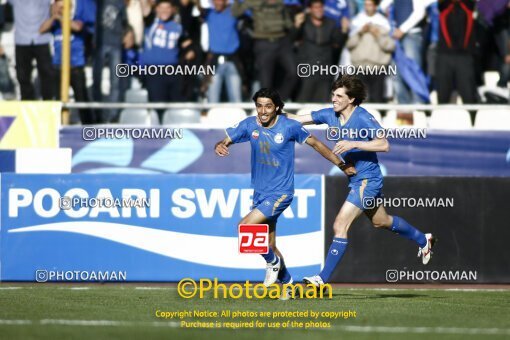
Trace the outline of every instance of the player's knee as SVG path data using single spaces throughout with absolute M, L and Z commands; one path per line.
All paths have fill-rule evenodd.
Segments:
M 389 219 L 374 219 L 373 218 L 372 223 L 375 228 L 388 228 L 392 225 L 389 223 Z
M 334 232 L 336 237 L 346 237 L 347 235 L 348 230 L 349 226 L 346 224 L 340 221 L 335 221 L 334 225 L 333 226 Z
M 385 227 L 383 223 L 380 221 L 372 221 L 373 227 L 378 228 L 383 228 Z

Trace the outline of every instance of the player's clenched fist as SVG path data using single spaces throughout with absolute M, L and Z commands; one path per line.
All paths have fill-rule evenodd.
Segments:
M 227 156 L 229 153 L 228 146 L 227 146 L 222 142 L 224 141 L 219 141 L 221 142 L 216 143 L 215 148 L 215 153 L 219 156 L 224 157 L 222 156 Z

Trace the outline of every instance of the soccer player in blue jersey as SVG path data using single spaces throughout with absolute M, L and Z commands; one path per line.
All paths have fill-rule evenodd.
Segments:
M 332 98 L 333 108 L 328 108 L 313 112 L 307 115 L 286 115 L 304 124 L 323 124 L 340 129 L 340 136 L 348 135 L 353 138 L 347 138 L 338 142 L 333 150 L 336 154 L 340 154 L 346 162 L 353 164 L 357 171 L 356 175 L 349 177 L 349 183 L 350 191 L 334 222 L 334 238 L 327 255 L 324 267 L 319 275 L 303 278 L 304 282 L 319 285 L 328 282 L 335 268 L 340 261 L 348 244 L 347 233 L 352 223 L 363 213 L 370 219 L 374 227 L 388 229 L 399 235 L 414 241 L 418 244 L 419 248 L 418 256 L 422 256 L 422 263 L 427 264 L 431 257 L 431 250 L 435 240 L 432 234 L 424 234 L 400 217 L 388 215 L 383 206 L 367 207 L 363 204 L 367 198 L 374 199 L 382 196 L 383 178 L 378 162 L 376 152 L 389 152 L 389 144 L 386 138 L 377 138 L 375 131 L 382 128 L 372 115 L 363 108 L 359 106 L 366 97 L 366 88 L 360 79 L 354 76 L 345 75 L 334 83 L 332 89 Z M 353 131 L 359 133 L 351 135 L 346 131 Z
M 319 141 L 295 120 L 289 119 L 281 114 L 284 105 L 277 91 L 264 88 L 255 93 L 253 100 L 256 106 L 257 116 L 250 116 L 232 127 L 226 129 L 227 137 L 215 144 L 215 151 L 218 156 L 227 156 L 229 152 L 228 147 L 235 143 L 250 142 L 251 146 L 252 185 L 254 189 L 253 204 L 251 212 L 241 220 L 239 224 L 269 224 L 269 253 L 262 255 L 267 264 L 264 284 L 268 286 L 274 283 L 279 279 L 284 284 L 292 283 L 293 279 L 286 267 L 281 252 L 277 249 L 275 239 L 276 223 L 279 216 L 292 202 L 294 191 L 294 147 L 296 141 L 301 144 L 306 142 L 324 157 L 344 171 L 348 175 L 355 175 L 355 169 L 338 158 L 329 148 Z

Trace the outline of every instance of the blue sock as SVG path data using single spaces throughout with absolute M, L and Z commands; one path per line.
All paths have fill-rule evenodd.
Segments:
M 344 254 L 348 244 L 348 240 L 344 238 L 334 238 L 328 252 L 325 263 L 324 267 L 319 275 L 322 279 L 324 283 L 328 282 L 330 277 L 337 265 L 340 261 Z
M 272 249 L 270 248 L 269 247 L 269 252 L 266 254 L 261 254 L 261 255 L 265 260 L 268 263 L 272 263 L 276 264 L 277 262 L 277 258 Z
M 414 241 L 422 248 L 428 243 L 424 234 L 408 223 L 403 219 L 397 216 L 393 216 L 393 224 L 390 230 L 406 238 Z
M 281 259 L 282 263 L 281 262 L 281 267 L 280 271 L 278 275 L 278 281 L 279 279 L 281 283 L 285 284 L 289 283 L 292 279 L 291 275 L 287 268 L 283 259 Z

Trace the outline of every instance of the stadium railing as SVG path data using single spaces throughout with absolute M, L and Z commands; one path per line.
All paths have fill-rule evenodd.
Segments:
M 253 110 L 254 106 L 252 102 L 233 103 L 194 103 L 186 102 L 164 103 L 131 103 L 119 102 L 115 103 L 99 102 L 70 102 L 62 104 L 64 109 L 118 109 L 131 108 L 160 109 L 201 109 L 205 110 L 213 108 L 241 108 L 247 110 Z M 361 105 L 362 107 L 386 111 L 388 110 L 409 111 L 418 110 L 425 111 L 429 111 L 437 109 L 462 109 L 470 111 L 474 111 L 483 109 L 506 110 L 510 113 L 510 105 L 476 104 L 465 104 L 461 105 L 455 104 L 385 104 L 369 103 Z M 305 108 L 315 109 L 323 107 L 327 107 L 330 103 L 294 103 L 290 102 L 285 104 L 285 110 L 297 110 Z
M 426 127 L 434 129 L 454 129 L 459 130 L 468 129 L 497 130 L 510 131 L 510 105 L 478 104 L 468 104 L 464 105 L 452 104 L 384 104 L 368 103 L 363 105 L 384 127 L 393 128 L 398 126 L 407 127 Z M 119 102 L 115 103 L 95 102 L 80 103 L 76 102 L 63 103 L 63 110 L 68 111 L 72 109 L 121 109 L 125 111 L 133 111 L 146 110 L 149 118 L 149 112 L 158 109 L 168 111 L 177 110 L 192 110 L 205 113 L 205 111 L 227 109 L 245 110 L 247 117 L 256 113 L 252 102 L 232 103 L 192 103 L 188 102 L 168 103 L 135 103 Z M 299 114 L 303 114 L 329 106 L 328 103 L 287 103 L 283 111 Z M 200 122 L 193 125 L 214 127 L 227 126 L 239 121 L 239 115 L 232 121 L 233 116 L 228 114 L 222 119 L 215 121 L 220 115 L 210 117 L 204 113 Z M 414 113 L 409 124 L 403 124 L 397 122 L 397 113 L 412 113 L 419 111 L 424 118 L 417 122 Z M 477 120 L 478 112 L 483 112 L 488 110 L 494 113 L 494 119 L 487 119 L 487 114 Z M 450 111 L 463 119 L 452 116 L 443 116 Z M 68 125 L 68 116 L 63 116 L 63 124 Z M 121 121 L 134 121 L 122 115 Z M 148 125 L 158 125 L 149 122 Z M 387 112 L 393 113 L 388 116 Z

